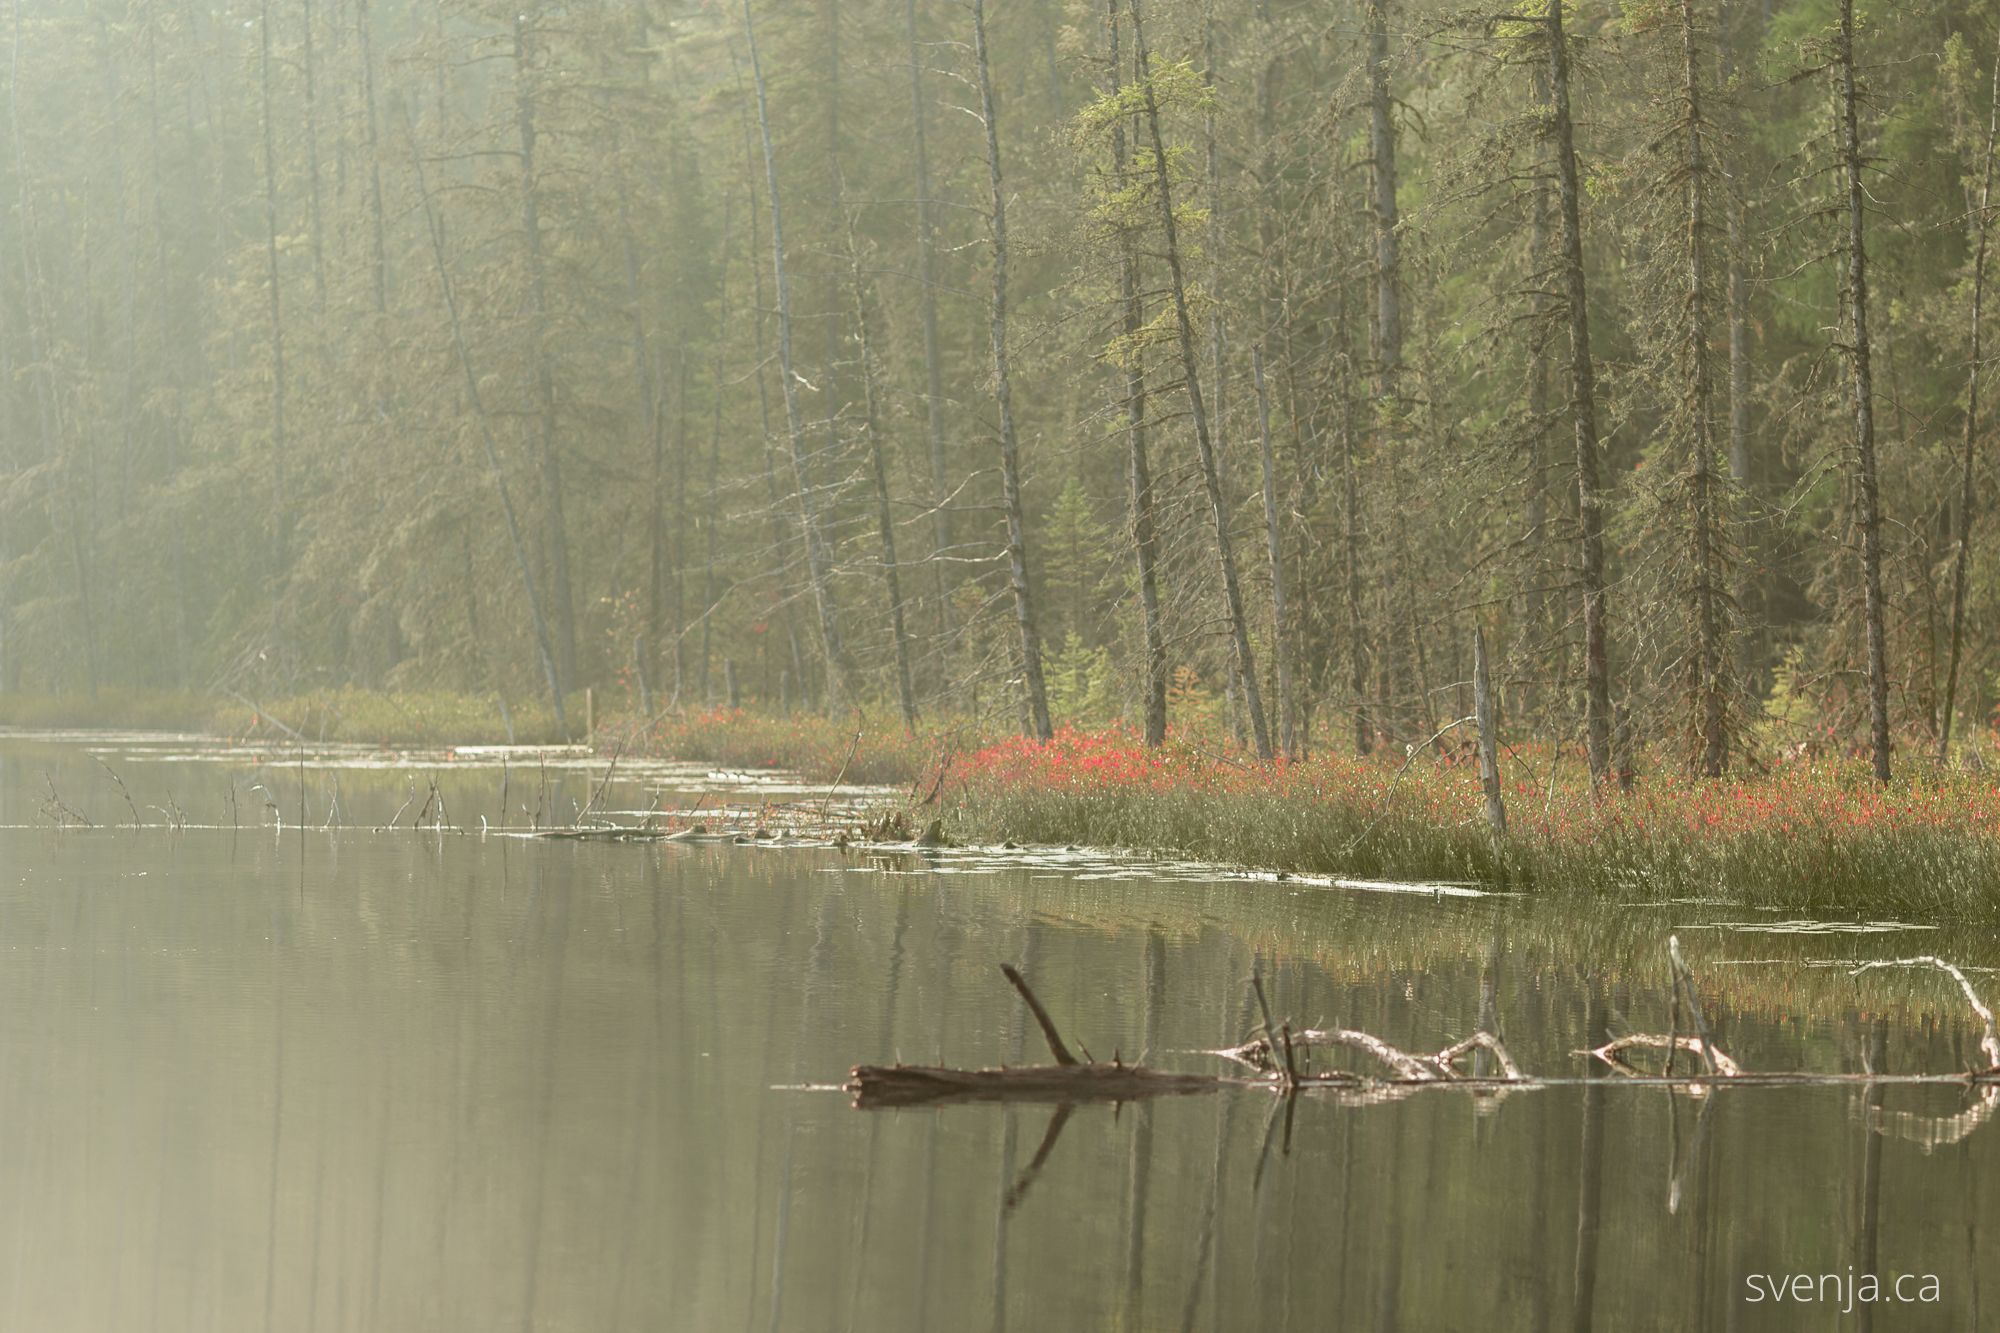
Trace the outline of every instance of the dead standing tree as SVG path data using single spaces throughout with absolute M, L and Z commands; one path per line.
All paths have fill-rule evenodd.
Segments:
M 538 654 L 559 733 L 568 734 L 563 692 L 536 581 L 496 447 L 491 425 L 464 335 L 458 303 L 444 249 L 443 232 L 406 107 L 404 111 L 405 132 L 410 144 L 412 167 L 457 358 L 491 478 L 500 501 L 511 546 L 522 581 Z
M 1981 167 L 1981 183 L 1974 225 L 1976 235 L 1970 315 L 1971 324 L 1965 412 L 1962 427 L 1960 499 L 1956 519 L 1948 661 L 1937 754 L 1940 764 L 1948 758 L 1961 659 L 1971 533 L 1976 504 L 1975 453 L 1979 413 L 1979 379 L 1982 351 L 1983 309 L 1996 138 L 2000 136 L 2000 49 L 1996 49 L 1992 74 L 1992 99 Z
M 1016 616 L 1029 726 L 1032 736 L 1046 740 L 1052 736 L 1039 634 L 1030 585 L 1021 489 L 1021 470 L 1013 409 L 1007 339 L 1007 246 L 1006 214 L 983 0 L 973 0 L 974 47 L 989 185 L 993 281 L 990 319 L 995 401 L 999 425 L 1003 494 L 1008 536 L 1009 573 Z
M 1838 82 L 1839 150 L 1845 209 L 1845 294 L 1849 341 L 1848 356 L 1854 427 L 1853 482 L 1860 530 L 1871 748 L 1874 776 L 1885 784 L 1891 777 L 1884 591 L 1881 576 L 1882 550 L 1880 495 L 1875 444 L 1874 396 L 1870 341 L 1862 150 L 1859 131 L 1853 0 L 1840 0 L 1838 36 L 1833 69 Z
M 830 717 L 840 713 L 849 694 L 848 663 L 832 581 L 831 554 L 819 520 L 801 414 L 793 356 L 793 329 L 779 182 L 764 79 L 757 44 L 750 0 L 744 0 L 743 13 L 745 37 L 755 91 L 769 208 L 778 327 L 779 372 L 786 415 L 797 511 L 806 549 L 809 580 L 818 617 L 827 672 L 824 709 Z
M 1217 560 L 1223 588 L 1237 676 L 1241 682 L 1258 758 L 1268 761 L 1273 757 L 1272 742 L 1262 703 L 1229 526 L 1229 513 L 1203 395 L 1190 308 L 1178 237 L 1178 223 L 1173 202 L 1171 173 L 1139 0 L 1127 0 L 1132 23 L 1140 101 L 1152 149 L 1154 185 L 1173 302 L 1184 381 L 1199 463 L 1213 519 Z

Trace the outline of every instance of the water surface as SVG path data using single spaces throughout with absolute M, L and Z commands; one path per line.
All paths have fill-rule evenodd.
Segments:
M 1052 1140 L 1049 1107 L 860 1112 L 836 1090 L 853 1063 L 909 1059 L 981 1065 L 1045 1058 L 995 963 L 1020 963 L 1073 1043 L 1187 1070 L 1216 1066 L 1187 1052 L 1240 1040 L 1250 1026 L 1245 979 L 1264 974 L 1275 1008 L 1299 1022 L 1361 1027 L 1413 1050 L 1437 1050 L 1494 1010 L 1515 1057 L 1529 1070 L 1564 1077 L 1592 1072 L 1575 1053 L 1608 1032 L 1665 1028 L 1664 939 L 1678 930 L 1723 1045 L 1748 1069 L 1951 1071 L 1968 1066 L 1981 1030 L 1950 982 L 1931 974 L 1848 976 L 1856 960 L 1945 953 L 1974 969 L 2000 964 L 1995 945 L 1935 923 L 1793 920 L 1686 902 L 1646 906 L 1386 893 L 1057 856 L 862 854 L 821 847 L 539 840 L 477 834 L 538 805 L 543 818 L 704 802 L 782 831 L 783 802 L 822 797 L 699 772 L 629 769 L 605 784 L 602 761 L 426 754 L 401 765 L 358 752 L 299 757 L 126 739 L 0 739 L 0 1318 L 9 1329 L 930 1330 L 1980 1328 L 1994 1320 L 2000 1130 L 1957 1088 L 1728 1089 L 1702 1099 L 1597 1081 L 1493 1097 L 1439 1090 L 1371 1106 L 1256 1091 L 1077 1109 Z M 1748 1278 L 1796 1273 L 1936 1274 L 1938 1302 L 1841 1309 L 1746 1299 Z M 453 823 L 472 832 L 409 829 L 435 773 Z M 1974 986 L 2000 999 L 2000 975 L 1972 970 Z

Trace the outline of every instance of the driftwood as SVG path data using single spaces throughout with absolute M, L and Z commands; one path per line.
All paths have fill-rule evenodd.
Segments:
M 1011 964 L 1001 964 L 1002 972 L 1020 995 L 1040 1029 L 1056 1063 L 1052 1065 L 963 1070 L 937 1066 L 856 1066 L 845 1089 L 854 1095 L 854 1106 L 865 1109 L 943 1104 L 968 1101 L 1009 1101 L 1071 1103 L 1091 1101 L 1125 1102 L 1156 1096 L 1209 1091 L 1234 1081 L 1214 1075 L 1157 1071 L 1138 1065 L 1125 1065 L 1116 1054 L 1110 1064 L 1076 1060 L 1049 1015 L 1021 974 Z
M 1716 1087 L 1818 1086 L 1823 1087 L 1957 1086 L 1978 1099 L 1958 1115 L 1936 1117 L 1874 1111 L 1872 1127 L 1930 1148 L 1958 1142 L 2000 1112 L 2000 1025 L 1957 967 L 1931 956 L 1867 964 L 1854 972 L 1893 966 L 1929 966 L 1950 974 L 1986 1027 L 1981 1044 L 1988 1068 L 1951 1073 L 1746 1071 L 1717 1045 L 1708 1027 L 1693 973 L 1670 938 L 1674 1031 L 1624 1035 L 1578 1054 L 1596 1060 L 1621 1076 L 1610 1083 L 1586 1077 L 1529 1075 L 1515 1062 L 1485 1015 L 1480 1030 L 1433 1053 L 1410 1053 L 1368 1032 L 1343 1028 L 1297 1030 L 1273 1020 L 1259 977 L 1251 981 L 1262 1024 L 1239 1046 L 1192 1052 L 1229 1061 L 1249 1071 L 1247 1076 L 1167 1071 L 1125 1064 L 1116 1052 L 1109 1063 L 1073 1053 L 1044 1006 L 1015 967 L 1001 965 L 1048 1044 L 1054 1064 L 976 1069 L 912 1065 L 856 1066 L 844 1087 L 859 1109 L 949 1105 L 964 1102 L 1032 1102 L 1067 1107 L 1086 1102 L 1123 1102 L 1236 1088 L 1259 1089 L 1291 1096 L 1308 1091 L 1351 1105 L 1395 1100 L 1428 1089 L 1450 1089 L 1490 1098 L 1518 1090 L 1560 1087 L 1656 1087 L 1698 1094 Z M 1363 1053 L 1382 1066 L 1384 1073 L 1372 1077 L 1342 1069 L 1315 1071 L 1306 1066 L 1312 1050 L 1339 1048 Z M 1664 1052 L 1663 1068 L 1657 1071 L 1632 1064 L 1629 1053 L 1644 1050 Z M 1483 1051 L 1499 1073 L 1464 1072 L 1458 1062 Z M 1064 1118 L 1059 1112 L 1037 1160 L 1045 1160 Z M 1676 1072 L 1676 1056 L 1691 1057 L 1692 1069 Z M 1679 1031 L 1683 1010 L 1694 1033 Z
M 1665 1050 L 1669 1052 L 1669 1068 L 1663 1079 L 1672 1079 L 1671 1056 L 1674 1052 L 1684 1051 L 1702 1058 L 1712 1069 L 1711 1075 L 1692 1075 L 1681 1081 L 1699 1085 L 1717 1080 L 1741 1077 L 1744 1071 L 1726 1054 L 1700 1037 L 1642 1033 L 1627 1035 L 1580 1053 L 1596 1058 L 1617 1072 L 1628 1076 L 1649 1075 L 1651 1071 L 1638 1069 L 1625 1059 L 1625 1053 L 1635 1049 Z M 1800 1077 L 1825 1077 L 1810 1075 Z
M 1156 1096 L 1206 1092 L 1239 1080 L 1198 1073 L 1174 1073 L 1115 1062 L 964 1070 L 930 1066 L 856 1066 L 847 1085 L 859 1108 L 901 1107 L 972 1101 L 1007 1101 L 1067 1103 L 1087 1101 L 1134 1101 Z

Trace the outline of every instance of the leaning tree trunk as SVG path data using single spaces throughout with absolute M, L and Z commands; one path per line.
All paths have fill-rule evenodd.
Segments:
M 1159 543 L 1147 435 L 1145 366 L 1139 336 L 1144 324 L 1144 303 L 1140 287 L 1136 240 L 1129 228 L 1120 228 L 1120 286 L 1125 363 L 1123 381 L 1132 531 L 1139 587 L 1145 657 L 1145 683 L 1143 697 L 1143 736 L 1148 747 L 1163 744 L 1166 735 L 1168 666 L 1157 574 Z M 1118 37 L 1118 0 L 1107 0 L 1105 15 L 1108 53 L 1107 92 L 1115 94 L 1121 85 L 1121 62 Z M 1122 190 L 1130 166 L 1124 119 L 1120 118 L 1112 127 L 1114 182 Z
M 1570 409 L 1575 437 L 1580 551 L 1579 573 L 1583 603 L 1585 651 L 1585 719 L 1589 770 L 1594 789 L 1602 787 L 1610 768 L 1611 707 L 1606 618 L 1606 565 L 1603 534 L 1605 501 L 1599 475 L 1599 443 L 1580 216 L 1581 186 L 1575 152 L 1569 88 L 1569 65 L 1561 5 L 1551 5 L 1547 17 L 1550 67 L 1550 126 L 1557 172 L 1560 221 L 1560 256 L 1570 338 Z
M 414 131 L 408 124 L 406 110 L 406 132 L 410 140 L 413 175 L 418 191 L 457 359 L 462 372 L 466 394 L 477 424 L 489 473 L 501 504 L 510 543 L 522 582 L 538 653 L 558 732 L 568 735 L 563 692 L 537 585 L 499 457 L 491 425 L 465 339 L 455 291 L 444 251 L 443 231 L 423 169 L 422 158 L 416 147 Z
M 831 555 L 819 521 L 793 363 L 793 334 L 779 186 L 766 92 L 756 41 L 750 0 L 744 0 L 745 35 L 755 88 L 771 224 L 781 386 L 786 415 L 798 518 L 806 550 L 809 579 L 817 611 L 827 675 L 824 703 L 829 716 L 839 712 L 849 691 L 847 655 L 841 632 L 831 572 Z
M 1976 504 L 1975 449 L 1979 411 L 1979 376 L 1983 346 L 1983 300 L 1996 140 L 2000 135 L 2000 49 L 1996 49 L 1991 107 L 1983 160 L 1979 204 L 1976 214 L 1976 236 L 1971 313 L 1971 342 L 1967 381 L 1967 402 L 1962 431 L 1960 502 L 1957 515 L 1948 663 L 1937 756 L 1940 764 L 1948 759 L 1952 724 L 1961 659 L 1971 533 Z
M 520 210 L 528 270 L 528 333 L 533 357 L 537 439 L 542 480 L 558 678 L 564 692 L 575 686 L 577 670 L 575 621 L 557 428 L 555 374 L 549 344 L 550 336 L 545 257 L 540 228 L 540 185 L 536 160 L 537 133 L 534 102 L 530 88 L 526 15 L 517 14 L 514 23 L 515 112 L 520 146 Z
M 1868 316 L 1864 200 L 1853 38 L 1853 0 L 1841 0 L 1837 65 L 1840 100 L 1840 146 L 1847 226 L 1847 298 L 1851 343 L 1849 359 L 1855 430 L 1854 482 L 1859 506 L 1872 760 L 1875 777 L 1885 783 L 1891 776 L 1884 595 L 1881 575 L 1882 553 L 1880 503 L 1876 456 Z
M 356 0 L 354 21 L 359 43 L 364 109 L 365 144 L 368 157 L 368 187 L 370 222 L 370 264 L 374 312 L 379 315 L 386 313 L 387 275 L 385 216 L 377 135 L 377 118 L 372 29 L 368 0 Z
M 1708 278 L 1705 237 L 1708 176 L 1705 147 L 1706 125 L 1702 118 L 1693 0 L 1680 0 L 1684 74 L 1685 168 L 1687 292 L 1685 302 L 1688 409 L 1691 414 L 1690 521 L 1695 640 L 1690 657 L 1696 718 L 1700 742 L 1699 772 L 1708 777 L 1720 777 L 1726 764 L 1727 742 L 1721 576 L 1714 470 L 1714 391 L 1708 343 Z
M 923 78 L 925 63 L 918 35 L 916 0 L 905 0 L 911 83 L 913 168 L 917 213 L 917 250 L 921 328 L 925 375 L 926 436 L 932 488 L 932 529 L 939 629 L 948 636 L 954 625 L 948 558 L 953 541 L 944 420 L 944 396 L 938 326 L 936 228 L 932 202 L 927 130 L 928 117 Z
M 1264 714 L 1230 534 L 1228 511 L 1204 402 L 1171 192 L 1171 184 L 1157 100 L 1151 80 L 1139 0 L 1128 0 L 1134 30 L 1135 60 L 1143 97 L 1143 108 L 1153 149 L 1154 187 L 1159 208 L 1186 390 L 1199 461 L 1213 517 L 1218 559 L 1234 649 L 1234 660 L 1259 757 L 1267 761 L 1273 757 L 1270 734 Z
M 314 18 L 312 0 L 302 0 L 302 37 L 301 62 L 304 120 L 303 127 L 307 153 L 309 220 L 309 241 L 314 275 L 315 315 L 324 317 L 326 303 L 326 270 L 324 250 L 324 230 L 318 133 L 316 60 L 313 36 Z
M 984 0 L 973 0 L 973 24 L 990 193 L 990 217 L 993 257 L 993 291 L 991 307 L 991 334 L 996 404 L 999 421 L 1004 506 L 1008 531 L 1009 565 L 1026 690 L 1029 729 L 1037 738 L 1048 739 L 1052 732 L 1043 673 L 1040 641 L 1030 588 L 1024 530 L 1018 445 L 1012 408 L 1010 372 L 1007 345 L 1007 248 L 1006 215 L 984 15 Z
M 871 477 L 877 508 L 877 519 L 885 591 L 889 607 L 897 676 L 898 702 L 906 731 L 914 732 L 918 715 L 912 675 L 912 651 L 900 581 L 888 471 L 881 436 L 867 292 L 862 273 L 851 213 L 846 218 L 847 255 L 863 392 L 863 435 L 868 447 Z
M 270 407 L 273 468 L 274 543 L 273 578 L 282 577 L 290 542 L 290 513 L 287 485 L 286 379 L 283 312 L 279 278 L 276 157 L 271 90 L 270 0 L 264 0 L 260 15 L 260 60 L 259 67 L 263 139 L 264 209 L 266 228 L 266 279 L 270 327 L 269 344 L 272 379 Z
M 1284 556 L 1276 492 L 1274 458 L 1270 427 L 1270 412 L 1260 345 L 1252 345 L 1252 365 L 1257 404 L 1264 507 L 1271 588 L 1273 627 L 1272 651 L 1275 667 L 1280 746 L 1287 757 L 1298 758 L 1290 661 L 1290 649 Z
M 746 114 L 744 126 L 746 151 L 746 180 L 749 220 L 749 251 L 752 286 L 751 323 L 753 335 L 753 357 L 751 373 L 757 395 L 760 449 L 764 461 L 772 584 L 779 618 L 785 633 L 791 675 L 803 693 L 807 686 L 804 651 L 787 589 L 794 558 L 791 527 L 785 520 L 785 499 L 773 457 L 771 412 L 765 368 L 768 362 L 764 317 L 768 309 L 763 267 L 756 257 L 762 250 L 757 161 L 759 151 Z

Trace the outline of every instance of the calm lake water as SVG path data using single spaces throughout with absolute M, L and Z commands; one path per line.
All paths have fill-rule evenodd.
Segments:
M 1371 1106 L 1243 1091 L 1077 1110 L 1050 1142 L 1046 1106 L 859 1112 L 836 1090 L 853 1063 L 903 1060 L 978 1065 L 1046 1058 L 996 963 L 1019 963 L 1072 1043 L 1184 1070 L 1217 1067 L 1189 1050 L 1234 1043 L 1250 1028 L 1244 980 L 1259 967 L 1279 1015 L 1364 1028 L 1416 1051 L 1466 1036 L 1491 1002 L 1516 1060 L 1533 1072 L 1577 1078 L 1601 1033 L 1666 1028 L 1665 935 L 1678 930 L 1725 1048 L 1747 1069 L 1954 1071 L 1974 1061 L 1979 1028 L 1953 984 L 1936 973 L 1849 974 L 1839 962 L 1934 952 L 1982 970 L 2000 961 L 1995 942 L 1924 923 L 1789 922 L 1708 904 L 1638 905 L 1616 884 L 1593 906 L 1302 886 L 1083 859 L 845 854 L 824 848 L 545 841 L 477 834 L 501 810 L 498 760 L 424 755 L 407 771 L 351 754 L 307 761 L 172 742 L 0 737 L 0 1298 L 0 1327 L 45 1330 L 761 1330 L 1982 1328 L 2000 1324 L 2000 1130 L 1954 1087 L 1728 1089 L 1701 1099 L 1601 1080 L 1484 1098 L 1443 1090 Z M 513 760 L 505 780 L 514 819 L 702 800 L 707 808 L 793 798 L 723 780 L 697 797 L 647 788 L 687 776 L 627 769 L 597 796 L 604 768 Z M 1750 1299 L 1754 1275 L 1935 1275 L 1935 1301 L 1854 1307 Z M 459 833 L 371 828 L 428 800 L 433 773 Z M 2000 975 L 1973 969 L 1973 985 L 2000 1000 Z M 64 807 L 96 826 L 57 831 Z

